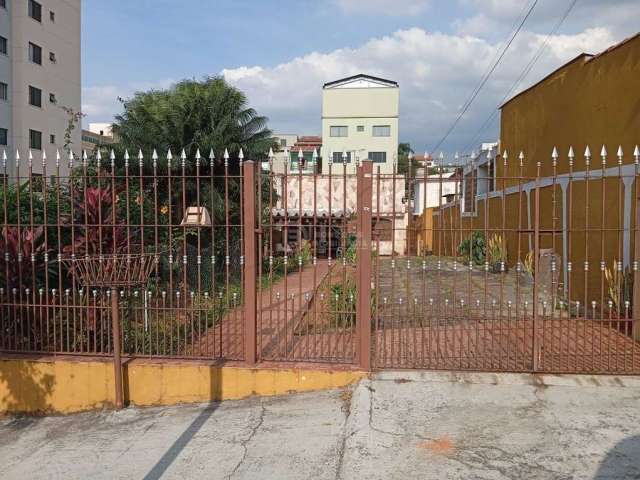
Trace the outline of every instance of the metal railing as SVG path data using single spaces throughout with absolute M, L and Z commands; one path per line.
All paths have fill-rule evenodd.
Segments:
M 639 153 L 626 160 L 619 149 L 616 164 L 608 165 L 605 149 L 596 167 L 589 151 L 578 161 L 572 151 L 562 160 L 555 151 L 546 163 L 490 154 L 458 167 L 426 166 L 417 172 L 411 161 L 402 172 L 365 161 L 355 165 L 319 161 L 316 170 L 268 167 L 228 155 L 174 159 L 170 153 L 161 161 L 154 151 L 148 159 L 84 158 L 62 171 L 58 161 L 52 173 L 44 160 L 41 175 L 34 174 L 32 161 L 5 172 L 0 189 L 2 228 L 0 236 L 0 347 L 3 351 L 114 356 L 114 318 L 118 319 L 120 343 L 123 355 L 264 362 L 322 362 L 373 368 L 434 368 L 507 371 L 640 373 L 639 330 L 640 284 L 637 280 L 640 245 L 638 198 Z M 148 281 L 108 284 L 109 278 L 134 276 L 136 260 L 153 259 Z M 74 261 L 106 281 L 97 287 L 73 270 Z

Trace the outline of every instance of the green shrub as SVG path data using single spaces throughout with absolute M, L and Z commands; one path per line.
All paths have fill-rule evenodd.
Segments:
M 486 240 L 483 232 L 475 230 L 470 238 L 464 238 L 458 246 L 458 254 L 466 260 L 464 261 L 473 261 L 474 264 L 478 265 L 482 265 L 485 263 L 486 255 Z

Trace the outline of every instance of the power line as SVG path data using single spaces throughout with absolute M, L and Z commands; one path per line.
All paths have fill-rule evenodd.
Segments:
M 573 0 L 565 11 L 563 15 L 553 28 L 547 35 L 534 56 L 525 67 L 511 87 L 503 97 L 495 108 L 478 130 L 474 136 L 472 141 L 468 144 L 463 151 L 467 151 L 473 147 L 486 129 L 493 121 L 499 111 L 500 106 L 505 103 L 512 94 L 520 85 L 524 79 L 530 72 L 534 66 L 546 51 L 551 36 L 555 35 L 561 26 L 565 21 L 575 6 L 578 0 Z
M 538 0 L 535 0 L 505 46 L 500 55 L 491 68 L 485 75 L 477 87 L 475 88 L 470 97 L 465 103 L 462 110 L 449 128 L 446 133 L 434 147 L 431 151 L 434 152 L 443 144 L 455 128 L 461 119 L 473 102 L 481 90 L 497 67 L 527 20 L 538 2 Z

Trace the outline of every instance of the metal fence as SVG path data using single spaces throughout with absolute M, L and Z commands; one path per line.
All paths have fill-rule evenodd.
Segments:
M 417 368 L 522 371 L 620 373 L 640 373 L 638 260 L 640 248 L 638 186 L 640 152 L 625 158 L 621 148 L 609 166 L 605 148 L 596 163 L 588 149 L 579 160 L 572 150 L 562 159 L 555 151 L 545 162 L 485 152 L 459 167 L 409 163 L 402 172 L 367 161 L 275 165 L 273 156 L 265 166 L 225 154 L 161 159 L 153 152 L 149 157 L 72 160 L 69 170 L 57 163 L 52 173 L 43 159 L 41 173 L 35 175 L 32 160 L 9 171 L 5 163 L 1 189 L 2 234 L 0 240 L 4 264 L 0 270 L 0 347 L 3 351 L 114 355 L 120 348 L 125 355 L 232 360 L 253 364 L 264 361 L 346 364 L 368 368 Z M 135 264 L 151 261 L 150 274 L 135 281 Z

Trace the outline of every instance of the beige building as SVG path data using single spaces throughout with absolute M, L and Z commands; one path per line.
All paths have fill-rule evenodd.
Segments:
M 356 161 L 367 159 L 374 160 L 374 169 L 379 165 L 381 173 L 391 173 L 397 156 L 398 142 L 399 88 L 396 82 L 366 75 L 360 74 L 354 76 L 326 83 L 323 88 L 322 102 L 323 174 L 327 168 L 329 158 L 335 163 L 343 163 L 343 154 L 347 156 L 348 173 L 354 173 Z
M 41 153 L 45 150 L 50 160 L 47 173 L 52 172 L 56 149 L 63 150 L 65 143 L 65 132 L 70 117 L 66 109 L 81 112 L 81 0 L 0 0 L 0 149 L 6 149 L 9 158 L 8 173 L 15 176 L 15 151 L 19 151 L 22 159 L 26 159 L 30 148 L 36 160 L 33 164 L 34 173 L 42 173 Z M 81 127 L 79 122 L 71 134 L 71 147 L 77 155 L 81 149 Z M 21 162 L 21 173 L 26 172 L 26 162 Z M 66 167 L 66 162 L 62 162 L 61 167 Z

